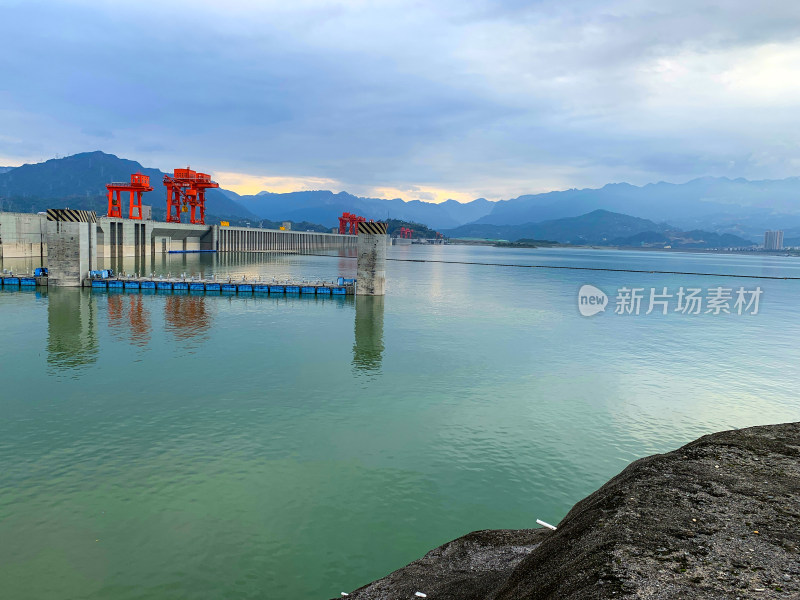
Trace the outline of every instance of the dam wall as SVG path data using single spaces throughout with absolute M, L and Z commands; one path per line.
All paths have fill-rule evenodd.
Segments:
M 37 258 L 41 259 L 47 256 L 46 223 L 46 218 L 45 214 L 6 212 L 0 212 L 0 258 Z
M 210 225 L 200 225 L 104 217 L 98 217 L 92 226 L 95 230 L 97 258 L 105 259 L 184 252 L 212 251 L 219 252 L 283 252 L 296 253 L 337 250 L 355 250 L 357 246 L 357 236 L 339 234 Z M 48 228 L 45 214 L 0 212 L 0 258 L 48 258 Z

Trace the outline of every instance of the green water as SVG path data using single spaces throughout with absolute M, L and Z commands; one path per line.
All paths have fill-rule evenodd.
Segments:
M 476 529 L 532 527 L 537 518 L 557 523 L 574 503 L 638 457 L 673 448 L 709 431 L 798 419 L 798 281 L 744 281 L 764 289 L 759 315 L 660 315 L 580 317 L 576 303 L 577 288 L 588 282 L 610 292 L 621 286 L 740 285 L 741 280 L 669 275 L 519 269 L 460 264 L 389 262 L 386 298 L 330 299 L 102 293 L 62 289 L 41 293 L 3 290 L 0 299 L 0 596 L 16 599 L 332 598 L 390 572 L 450 539 Z M 800 276 L 800 260 L 783 257 L 729 256 L 578 250 L 513 250 L 455 247 L 392 247 L 390 257 L 528 264 L 576 265 Z M 347 257 L 248 255 L 159 257 L 155 265 L 124 264 L 128 270 L 278 277 L 354 276 L 356 262 Z M 2 268 L 26 266 L 6 260 Z

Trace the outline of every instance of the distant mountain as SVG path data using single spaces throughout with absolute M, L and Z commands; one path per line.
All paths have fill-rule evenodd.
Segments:
M 786 238 L 800 237 L 800 177 L 759 181 L 706 177 L 679 184 L 661 182 L 640 186 L 623 183 L 610 184 L 597 189 L 574 189 L 521 196 L 508 200 L 493 202 L 480 198 L 464 204 L 451 200 L 437 204 L 418 200 L 380 199 L 324 190 L 275 193 L 265 191 L 254 195 L 241 195 L 225 189 L 209 190 L 207 194 L 208 215 L 233 220 L 319 223 L 326 227 L 335 227 L 342 212 L 352 212 L 370 219 L 391 219 L 424 224 L 434 230 L 459 230 L 458 234 L 471 237 L 552 239 L 550 235 L 540 234 L 544 223 L 587 216 L 602 211 L 593 218 L 605 220 L 602 226 L 583 221 L 562 224 L 561 238 L 587 239 L 601 229 L 607 239 L 624 238 L 647 232 L 664 233 L 666 229 L 678 231 L 700 231 L 732 235 L 752 241 L 763 240 L 763 230 L 780 228 L 786 230 Z M 145 195 L 145 203 L 152 205 L 155 218 L 163 218 L 165 205 L 161 170 L 142 168 L 139 163 L 101 152 L 91 152 L 14 168 L 0 167 L 0 210 L 39 211 L 57 204 L 106 212 L 105 183 L 129 179 L 130 174 L 138 170 L 150 176 L 156 190 Z M 648 223 L 619 220 L 633 214 Z
M 605 210 L 596 210 L 583 215 L 518 225 L 470 224 L 443 232 L 450 237 L 493 239 L 515 241 L 528 238 L 544 240 L 554 240 L 560 243 L 627 246 L 658 246 L 671 245 L 675 247 L 736 247 L 751 246 L 752 242 L 737 236 L 696 230 L 685 232 L 666 224 Z
M 462 203 L 452 200 L 437 204 L 417 200 L 407 201 L 398 198 L 392 200 L 355 196 L 346 192 L 335 193 L 326 190 L 281 193 L 261 192 L 255 195 L 236 197 L 237 201 L 262 218 L 294 220 L 338 224 L 338 217 L 344 212 L 356 213 L 369 219 L 384 220 L 390 218 L 425 224 L 434 229 L 452 228 L 475 220 L 489 213 L 494 203 L 482 198 L 466 203 Z
M 395 219 L 390 219 L 386 221 L 387 229 L 387 234 L 391 237 L 398 235 L 401 228 L 406 228 L 411 230 L 411 237 L 413 238 L 432 239 L 437 237 L 437 231 L 433 230 L 422 224 Z
M 597 209 L 603 209 L 624 214 L 633 214 L 658 222 L 668 222 L 673 226 L 689 229 L 708 229 L 754 239 L 763 236 L 764 229 L 793 226 L 800 227 L 800 178 L 796 177 L 780 180 L 751 181 L 739 179 L 705 177 L 682 184 L 660 182 L 639 187 L 624 183 L 610 184 L 598 189 L 576 189 L 523 196 L 495 203 L 491 212 L 475 221 L 481 224 L 510 225 L 579 216 Z
M 371 219 L 394 218 L 426 224 L 436 229 L 458 226 L 475 220 L 489 213 L 494 203 L 482 198 L 464 204 L 451 200 L 437 204 L 417 200 L 406 202 L 398 198 L 392 200 L 357 197 L 346 192 L 306 191 L 276 194 L 268 192 L 243 196 L 226 189 L 211 189 L 206 193 L 208 214 L 223 218 L 321 223 L 328 227 L 338 226 L 338 217 L 344 212 L 352 212 Z M 96 151 L 14 168 L 0 168 L 0 210 L 36 212 L 58 204 L 78 208 L 96 210 L 103 215 L 107 210 L 105 184 L 114 181 L 128 181 L 131 173 L 139 171 L 150 176 L 155 191 L 144 194 L 144 203 L 153 206 L 155 217 L 164 218 L 165 194 L 161 183 L 164 173 L 157 169 L 145 168 L 138 162 Z
M 236 196 L 236 200 L 263 218 L 305 220 L 335 224 L 337 217 L 344 211 L 355 212 L 368 218 L 381 219 L 393 218 L 425 224 L 435 229 L 452 229 L 466 224 L 508 226 L 582 216 L 598 209 L 625 215 L 635 215 L 656 223 L 667 223 L 677 230 L 700 230 L 730 234 L 753 241 L 763 238 L 764 229 L 800 227 L 800 178 L 758 181 L 705 177 L 681 184 L 660 182 L 639 187 L 625 183 L 609 184 L 598 189 L 576 189 L 520 196 L 506 201 L 490 202 L 482 198 L 468 203 L 459 203 L 452 200 L 439 204 L 423 202 L 358 197 L 345 192 L 309 191 L 280 194 L 264 192 L 251 196 Z
M 223 194 L 230 199 L 238 202 L 238 201 L 241 197 L 239 194 L 233 191 L 224 189 L 219 187 L 219 191 Z
M 581 216 L 550 220 L 535 223 L 531 222 L 519 225 L 495 225 L 476 223 L 445 231 L 446 235 L 453 237 L 472 237 L 476 238 L 516 240 L 526 238 L 553 240 L 563 243 L 572 243 L 576 244 L 606 242 L 612 239 L 626 237 L 645 232 L 666 232 L 670 230 L 669 226 L 648 220 L 603 210 L 596 210 Z
M 157 169 L 144 168 L 140 163 L 97 151 L 79 154 L 35 164 L 26 164 L 0 174 L 0 210 L 35 212 L 56 206 L 96 210 L 100 215 L 107 212 L 106 184 L 111 182 L 130 181 L 130 175 L 137 171 L 150 176 L 153 191 L 143 194 L 143 204 L 152 205 L 156 215 L 164 216 L 166 203 L 164 187 L 162 183 L 164 173 Z M 206 194 L 206 212 L 217 217 L 247 218 L 258 219 L 255 215 L 218 189 L 209 189 Z

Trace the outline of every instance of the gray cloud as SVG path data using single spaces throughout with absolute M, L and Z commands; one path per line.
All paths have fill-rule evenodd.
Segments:
M 414 197 L 430 197 L 425 187 L 459 190 L 493 198 L 558 187 L 597 185 L 610 181 L 680 180 L 704 174 L 775 178 L 796 174 L 800 151 L 792 137 L 798 118 L 787 81 L 800 51 L 800 6 L 792 2 L 703 2 L 471 1 L 358 3 L 301 1 L 267 8 L 234 0 L 220 8 L 183 2 L 117 2 L 104 4 L 77 0 L 70 2 L 17 2 L 5 9 L 0 28 L 0 158 L 24 160 L 93 149 L 98 147 L 166 169 L 189 163 L 205 169 L 262 175 L 334 179 L 352 191 L 378 186 L 413 190 Z

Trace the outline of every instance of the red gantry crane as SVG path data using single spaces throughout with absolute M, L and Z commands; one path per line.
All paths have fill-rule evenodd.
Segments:
M 358 224 L 362 222 L 366 222 L 366 218 L 346 212 L 344 212 L 340 218 L 339 216 L 339 234 L 343 234 L 358 235 Z
M 181 212 L 190 212 L 190 224 L 204 224 L 205 210 L 205 190 L 211 188 L 218 188 L 219 184 L 211 180 L 210 175 L 194 171 L 188 168 L 184 169 L 174 169 L 173 176 L 165 175 L 163 182 L 167 190 L 167 211 L 166 222 L 181 223 Z M 196 213 L 199 207 L 199 215 Z
M 413 236 L 414 231 L 412 229 L 404 227 L 399 228 L 399 237 L 405 239 L 411 239 Z
M 124 182 L 115 182 L 107 184 L 108 194 L 108 217 L 122 218 L 122 207 L 121 192 L 126 191 L 130 191 L 129 214 L 128 218 L 138 220 L 142 220 L 142 193 L 154 190 L 150 185 L 149 176 L 137 172 L 131 175 L 131 180 L 129 184 Z

